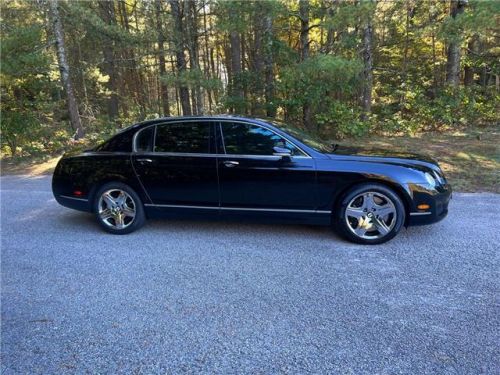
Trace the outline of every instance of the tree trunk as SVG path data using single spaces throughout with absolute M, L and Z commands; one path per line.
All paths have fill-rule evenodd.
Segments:
M 309 56 L 309 50 L 310 46 L 309 37 L 309 0 L 299 0 L 299 14 L 301 26 L 300 31 L 300 57 L 301 61 L 306 60 Z M 312 113 L 311 104 L 307 98 L 303 105 L 303 112 L 302 116 L 303 124 L 306 129 L 312 129 Z
M 59 12 L 57 0 L 49 0 L 50 11 L 50 17 L 53 25 L 53 29 L 55 37 L 55 43 L 57 51 L 57 56 L 61 79 L 64 88 L 66 92 L 68 109 L 70 117 L 71 126 L 75 133 L 74 138 L 77 140 L 84 136 L 84 130 L 81 122 L 77 102 L 74 93 L 70 75 L 70 71 L 66 56 L 63 28 Z
M 183 21 L 183 17 L 179 0 L 169 0 L 171 6 L 172 14 L 174 21 L 174 33 L 173 31 L 177 70 L 180 75 L 186 70 L 186 61 L 184 51 L 184 41 L 183 37 L 184 33 Z M 188 87 L 181 83 L 179 87 L 179 93 L 183 115 L 188 116 L 192 114 L 191 110 Z
M 333 27 L 329 26 L 327 31 L 326 44 L 324 50 L 325 53 L 328 54 L 333 50 L 334 38 L 335 31 Z M 328 1 L 327 4 L 327 15 L 330 23 L 331 21 L 330 19 L 334 16 L 335 12 L 334 6 L 335 8 L 337 1 L 338 0 L 334 0 L 332 1 Z
M 203 7 L 202 5 L 203 13 L 204 40 L 204 45 L 203 62 L 205 79 L 207 80 L 210 79 L 210 72 L 211 66 L 210 61 L 209 38 L 208 29 L 209 31 L 207 16 L 207 5 L 206 0 L 203 0 Z M 207 95 L 208 103 L 208 107 L 209 113 L 212 113 L 212 105 L 213 107 L 212 98 L 212 89 L 208 86 L 205 90 Z
M 474 34 L 468 43 L 468 52 L 469 58 L 467 64 L 464 69 L 464 86 L 472 86 L 474 82 L 474 75 L 475 71 L 474 64 L 470 61 L 475 59 L 479 52 L 479 34 Z
M 238 102 L 237 106 L 233 106 L 233 112 L 237 113 L 241 112 L 242 108 L 241 104 L 239 102 L 243 102 L 243 93 L 241 81 L 242 66 L 241 57 L 241 39 L 240 35 L 238 31 L 230 31 L 230 45 L 231 67 L 231 73 L 232 79 L 231 86 L 232 90 L 232 95 Z
M 446 82 L 451 85 L 455 87 L 459 86 L 460 80 L 460 43 L 459 38 L 455 37 L 448 43 L 447 60 Z M 468 0 L 451 0 L 451 15 L 454 20 L 458 15 L 463 14 L 467 1 Z
M 274 80 L 273 57 L 273 21 L 272 16 L 268 14 L 264 18 L 264 52 L 263 56 L 265 79 L 265 89 L 266 111 L 266 115 L 269 117 L 274 117 L 276 114 L 276 107 L 274 101 L 274 91 L 275 87 Z
M 201 72 L 199 62 L 199 49 L 198 26 L 198 12 L 196 0 L 191 0 L 185 3 L 188 7 L 189 35 L 189 44 L 190 66 L 192 70 Z M 203 100 L 200 82 L 196 82 L 193 90 L 193 113 L 197 115 L 203 114 Z
M 117 85 L 118 79 L 115 61 L 115 53 L 114 42 L 111 38 L 105 37 L 105 44 L 103 48 L 104 66 L 104 72 L 108 75 L 109 79 L 107 83 L 107 88 L 110 92 L 110 96 L 108 100 L 108 116 L 111 121 L 115 121 L 119 114 L 119 98 L 117 92 Z M 101 9 L 102 17 L 105 23 L 109 25 L 115 25 L 115 16 L 114 1 L 101 0 L 99 3 Z
M 302 62 L 309 57 L 310 44 L 309 39 L 309 0 L 299 0 L 299 14 L 301 26 L 300 31 L 300 56 Z
M 372 52 L 373 30 L 371 20 L 364 26 L 363 35 L 363 61 L 364 65 L 363 78 L 362 105 L 363 110 L 362 119 L 366 120 L 371 111 L 372 96 L 373 78 L 373 57 Z
M 164 47 L 165 41 L 162 24 L 162 0 L 155 0 L 156 25 L 157 29 L 158 41 L 158 56 L 160 79 L 160 97 L 162 110 L 164 116 L 170 116 L 170 107 L 168 91 L 168 85 L 164 82 L 166 70 L 165 51 Z

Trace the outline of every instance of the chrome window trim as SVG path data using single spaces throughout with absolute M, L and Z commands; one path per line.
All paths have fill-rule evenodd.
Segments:
M 221 119 L 212 118 L 204 120 L 194 119 L 190 119 L 175 121 L 176 120 L 161 123 L 157 123 L 146 126 L 144 128 L 137 130 L 132 138 L 132 153 L 146 153 L 165 154 L 169 154 L 172 156 L 178 156 L 195 155 L 199 156 L 203 155 L 223 157 L 221 156 L 238 157 L 263 157 L 268 158 L 277 156 L 271 155 L 251 155 L 229 154 L 226 153 L 222 129 L 222 123 L 227 122 L 240 123 L 250 125 L 254 125 L 270 131 L 289 142 L 297 148 L 305 155 L 301 156 L 292 156 L 292 158 L 308 158 L 312 159 L 312 157 L 300 147 L 287 137 L 280 134 L 275 131 L 274 130 L 262 125 L 240 120 Z M 154 151 L 156 138 L 156 127 L 154 131 L 154 138 L 153 151 L 137 151 L 136 144 L 136 140 L 139 133 L 146 129 L 160 125 L 172 123 L 181 123 L 200 122 L 219 123 L 219 131 L 222 138 L 222 142 L 225 154 L 221 154 L 181 153 L 162 153 Z
M 227 154 L 225 146 L 225 143 L 222 128 L 222 123 L 223 122 L 219 121 L 218 126 L 219 131 L 218 136 L 222 137 L 221 138 L 221 141 L 224 154 Z M 217 148 L 217 144 L 216 142 L 216 146 Z
M 228 154 L 219 154 L 197 153 L 186 153 L 164 152 L 151 152 L 153 151 L 143 152 L 136 152 L 137 155 L 166 156 L 192 157 L 208 157 L 227 158 L 231 159 L 232 158 L 258 159 L 275 160 L 280 160 L 282 156 L 272 155 L 250 155 Z M 309 159 L 309 157 L 303 156 L 292 156 L 292 158 Z
M 234 207 L 205 206 L 185 205 L 159 204 L 144 204 L 144 206 L 150 207 L 173 208 L 201 209 L 215 210 L 238 211 L 246 211 L 269 212 L 277 212 L 300 213 L 309 213 L 330 214 L 332 211 L 318 210 L 296 209 L 285 209 L 263 208 L 256 208 Z
M 305 155 L 299 157 L 307 158 L 311 158 L 311 156 L 305 152 L 302 148 L 297 145 L 291 140 L 289 138 L 278 133 L 272 129 L 261 125 L 260 124 L 256 124 L 249 122 L 238 120 L 223 119 L 219 123 L 220 127 L 220 131 L 226 155 L 239 155 L 237 154 L 227 154 L 225 147 L 224 139 L 224 135 L 222 130 L 222 126 L 223 122 L 234 123 L 239 123 L 247 125 L 253 125 L 267 130 L 286 140 L 287 141 L 297 148 L 297 149 Z M 257 156 L 274 156 L 272 155 L 254 155 Z

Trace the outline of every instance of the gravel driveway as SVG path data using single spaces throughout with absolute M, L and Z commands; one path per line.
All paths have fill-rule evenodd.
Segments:
M 49 177 L 1 176 L 1 369 L 3 374 L 115 373 L 229 373 L 458 374 L 498 374 L 500 353 L 499 256 L 499 226 L 500 194 L 454 194 L 448 218 L 434 226 L 409 228 L 388 244 L 372 247 L 349 244 L 324 227 L 195 221 L 151 221 L 140 231 L 123 237 L 102 233 L 91 215 L 60 207 L 51 194 Z

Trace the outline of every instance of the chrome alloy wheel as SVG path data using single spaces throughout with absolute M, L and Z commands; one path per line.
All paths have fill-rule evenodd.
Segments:
M 104 192 L 99 199 L 98 206 L 98 214 L 103 223 L 112 228 L 120 230 L 128 227 L 134 220 L 136 213 L 136 204 L 130 195 L 126 192 L 120 189 L 111 189 Z
M 384 194 L 378 192 L 368 191 L 357 195 L 350 201 L 345 211 L 345 220 L 350 231 L 360 238 L 367 239 L 379 239 L 384 237 L 392 230 L 396 223 L 397 215 L 396 208 L 393 202 Z

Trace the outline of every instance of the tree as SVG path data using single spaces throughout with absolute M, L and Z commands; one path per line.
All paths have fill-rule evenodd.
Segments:
M 108 116 L 111 121 L 115 121 L 119 114 L 119 99 L 117 91 L 118 73 L 115 61 L 115 54 L 114 41 L 111 37 L 106 37 L 106 42 L 102 49 L 104 58 L 104 70 L 109 77 L 107 87 L 110 93 L 108 103 Z M 115 15 L 114 1 L 102 0 L 99 3 L 103 20 L 108 25 L 114 26 L 116 24 Z
M 362 33 L 363 43 L 362 41 L 363 49 L 363 54 L 362 52 L 364 66 L 363 73 L 362 104 L 363 114 L 361 119 L 366 120 L 371 111 L 371 110 L 373 79 L 373 58 L 372 49 L 373 37 L 372 14 L 371 9 L 368 9 L 366 18 L 362 27 L 363 29 Z
M 300 29 L 300 57 L 302 62 L 309 57 L 310 46 L 309 35 L 309 15 L 310 5 L 309 0 L 299 0 L 299 7 Z
M 273 30 L 273 19 L 272 14 L 268 12 L 264 17 L 264 39 L 263 48 L 264 50 L 263 57 L 265 80 L 265 90 L 266 112 L 267 117 L 275 117 L 276 113 L 276 109 L 274 101 L 275 99 L 274 66 L 273 59 L 273 41 L 274 37 Z
M 165 39 L 163 30 L 162 7 L 162 0 L 155 0 L 155 6 L 156 24 L 158 43 L 158 59 L 160 78 L 160 98 L 162 110 L 164 116 L 170 116 L 170 108 L 168 91 L 168 87 L 165 81 L 166 77 L 165 43 Z
M 460 46 L 462 38 L 460 34 L 461 31 L 459 27 L 455 27 L 455 34 L 450 36 L 450 39 L 447 48 L 447 58 L 446 81 L 449 84 L 455 87 L 459 85 L 460 81 Z M 450 14 L 452 18 L 455 22 L 459 16 L 464 12 L 468 0 L 451 0 L 451 5 Z
M 186 117 L 192 114 L 189 96 L 189 92 L 188 88 L 184 82 L 182 82 L 182 75 L 187 69 L 186 58 L 185 60 L 184 38 L 185 30 L 183 22 L 183 12 L 179 0 L 169 0 L 171 8 L 174 25 L 173 39 L 176 58 L 176 65 L 178 73 L 181 77 L 180 81 L 179 94 L 183 113 Z
M 66 94 L 71 126 L 75 132 L 74 138 L 78 140 L 84 136 L 84 130 L 80 119 L 77 101 L 75 95 L 74 95 L 69 66 L 67 62 L 64 38 L 63 27 L 59 11 L 59 2 L 56 0 L 49 0 L 50 17 L 55 38 L 55 43 L 61 80 Z
M 300 0 L 299 3 L 300 32 L 300 57 L 301 61 L 305 61 L 309 56 L 310 47 L 309 34 L 309 0 Z M 312 115 L 311 104 L 309 100 L 305 100 L 303 106 L 303 113 L 302 117 L 303 125 L 308 129 L 312 129 Z
M 201 76 L 199 50 L 198 11 L 198 2 L 194 0 L 186 2 L 188 18 L 188 47 L 190 59 L 190 67 L 194 77 L 192 92 L 193 114 L 199 115 L 204 113 L 203 106 L 202 89 L 199 77 Z

